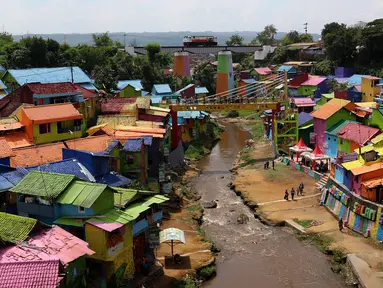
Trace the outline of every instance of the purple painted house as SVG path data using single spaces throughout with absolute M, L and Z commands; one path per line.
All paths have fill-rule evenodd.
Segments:
M 333 99 L 328 102 L 320 107 L 320 109 L 310 113 L 313 118 L 315 138 L 316 143 L 320 148 L 323 152 L 327 149 L 326 140 L 326 130 L 336 124 L 341 120 L 347 120 L 356 121 L 356 115 L 350 112 L 350 101 L 345 100 L 341 99 Z M 356 104 L 351 103 L 352 106 Z
M 336 67 L 335 70 L 335 77 L 338 78 L 347 78 L 351 77 L 354 73 L 353 69 L 351 68 L 340 67 Z

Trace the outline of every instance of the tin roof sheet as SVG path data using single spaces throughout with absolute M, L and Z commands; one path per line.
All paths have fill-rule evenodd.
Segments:
M 344 139 L 352 141 L 360 145 L 364 145 L 378 134 L 380 131 L 379 129 L 367 126 L 357 123 L 350 122 L 345 126 L 338 132 L 338 137 Z
M 7 242 L 14 243 L 21 242 L 27 239 L 30 233 L 33 229 L 37 222 L 37 220 L 30 218 L 0 212 L 0 240 Z
M 139 91 L 143 89 L 143 87 L 141 81 L 142 80 L 120 80 L 117 85 L 118 89 L 118 90 L 122 90 L 128 86 L 129 85 L 133 87 L 136 91 Z
M 65 103 L 61 104 L 56 104 L 35 106 L 27 107 L 23 107 L 22 109 L 27 117 L 31 120 L 36 124 L 56 122 L 60 121 L 69 120 L 82 119 L 83 117 L 73 105 L 69 103 Z
M 72 175 L 62 174 L 42 172 L 34 171 L 30 171 L 23 179 L 22 181 L 10 190 L 12 192 L 29 195 L 41 196 L 42 197 L 57 198 L 70 184 L 76 177 Z
M 350 170 L 361 167 L 364 165 L 364 161 L 356 160 L 354 161 L 343 163 L 342 162 L 342 166 L 347 170 Z
M 8 74 L 9 72 L 19 85 L 23 85 L 26 83 L 53 83 L 68 82 L 72 82 L 72 71 L 73 75 L 74 83 L 91 83 L 91 79 L 78 67 L 60 67 L 55 68 L 39 68 L 21 69 L 17 70 L 11 69 L 7 71 Z
M 342 107 L 337 105 L 332 104 L 328 102 L 320 107 L 319 109 L 311 113 L 311 117 L 325 120 L 329 118 L 337 112 L 342 109 Z
M 60 282 L 62 278 L 59 276 L 60 272 L 59 265 L 59 260 L 34 261 L 33 262 L 23 261 L 11 263 L 0 263 L 0 279 L 1 287 L 24 288 L 54 288 L 58 287 Z
M 152 94 L 171 94 L 172 92 L 171 88 L 170 88 L 169 84 L 155 84 L 154 86 L 153 84 L 153 89 Z
M 3 158 L 7 158 L 13 156 L 13 152 L 11 148 L 8 144 L 8 143 L 5 138 L 0 138 L 0 159 Z
M 91 136 L 84 138 L 76 139 L 64 142 L 66 146 L 70 149 L 75 150 L 79 150 L 91 152 L 103 152 L 108 149 L 109 145 L 113 142 L 113 140 L 110 136 L 106 135 L 102 135 L 100 136 Z
M 254 69 L 258 74 L 263 75 L 267 75 L 272 74 L 272 70 L 270 68 L 266 67 L 263 67 L 259 68 L 254 68 Z
M 196 95 L 201 94 L 208 94 L 209 92 L 207 88 L 205 87 L 196 87 L 195 89 L 195 93 Z
M 379 170 L 383 168 L 383 163 L 379 162 L 371 165 L 358 167 L 351 169 L 351 171 L 354 175 L 355 176 L 360 175 L 371 172 Z
M 92 183 L 81 181 L 76 180 L 71 183 L 63 192 L 57 200 L 56 202 L 61 204 L 65 204 L 79 206 L 86 208 L 90 208 L 98 198 L 106 189 L 108 185 L 102 184 Z

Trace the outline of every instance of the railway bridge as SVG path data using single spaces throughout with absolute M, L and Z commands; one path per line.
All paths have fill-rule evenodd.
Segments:
M 161 52 L 164 52 L 172 54 L 176 52 L 188 52 L 191 54 L 197 55 L 216 54 L 220 51 L 230 51 L 234 53 L 253 53 L 257 51 L 262 51 L 262 46 L 258 45 L 256 46 L 222 46 L 200 47 L 195 47 L 173 46 L 161 46 Z M 134 47 L 134 53 L 139 54 L 145 55 L 146 51 L 145 47 Z

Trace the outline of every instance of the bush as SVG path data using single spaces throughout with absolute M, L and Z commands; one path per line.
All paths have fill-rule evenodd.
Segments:
M 227 113 L 227 117 L 234 118 L 239 116 L 239 114 L 236 110 L 232 110 Z
M 173 283 L 173 287 L 176 288 L 197 288 L 201 287 L 201 283 L 200 282 L 196 277 L 192 275 L 193 276 L 188 275 L 183 279 L 174 281 Z
M 215 265 L 211 265 L 206 267 L 205 267 L 201 269 L 198 273 L 198 275 L 201 279 L 205 281 L 210 279 L 216 275 L 216 267 Z

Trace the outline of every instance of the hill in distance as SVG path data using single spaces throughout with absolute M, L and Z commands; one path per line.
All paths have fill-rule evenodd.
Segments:
M 109 33 L 110 37 L 115 41 L 119 41 L 123 44 L 137 46 L 144 46 L 149 43 L 154 42 L 158 43 L 163 46 L 183 46 L 183 37 L 191 35 L 202 35 L 217 36 L 219 45 L 225 45 L 225 41 L 229 39 L 231 35 L 237 33 L 244 38 L 244 43 L 249 43 L 257 36 L 258 32 L 252 31 L 219 32 L 206 31 L 202 32 L 180 31 L 182 32 L 153 32 L 131 33 L 117 32 Z M 85 44 L 92 45 L 92 34 L 78 34 L 74 33 L 72 34 L 43 34 L 13 35 L 14 41 L 19 41 L 22 37 L 33 36 L 40 36 L 45 39 L 53 39 L 61 43 L 66 43 L 72 46 L 76 46 L 80 44 Z M 276 39 L 281 39 L 287 34 L 284 32 L 278 32 L 276 35 Z M 316 42 L 320 38 L 320 34 L 311 34 Z

